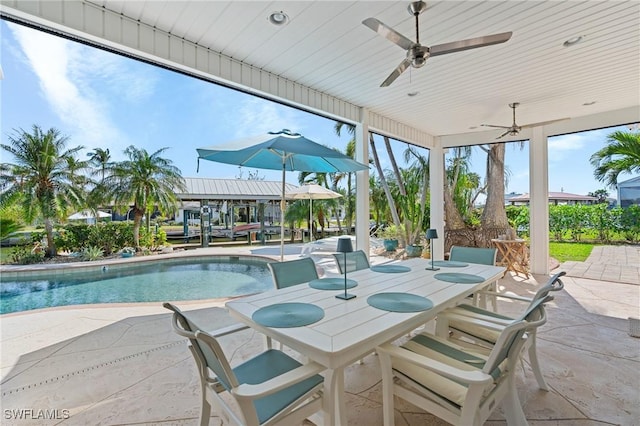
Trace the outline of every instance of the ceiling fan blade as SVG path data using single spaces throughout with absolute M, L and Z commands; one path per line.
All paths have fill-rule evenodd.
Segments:
M 510 130 L 509 130 L 497 137 L 496 138 L 496 139 L 500 139 L 509 134 L 513 132 Z
M 492 45 L 503 43 L 507 41 L 511 38 L 512 32 L 507 32 L 463 40 L 432 46 L 429 48 L 430 56 L 436 56 L 451 53 Z
M 394 81 L 411 65 L 411 61 L 408 59 L 404 59 L 398 66 L 387 78 L 381 85 L 380 87 L 386 87 L 390 85 Z
M 495 125 L 485 124 L 481 124 L 481 126 L 488 127 L 496 128 L 511 129 L 511 126 L 503 126 Z
M 404 49 L 409 50 L 415 43 L 409 39 L 383 23 L 375 18 L 366 18 L 362 23 L 385 38 Z
M 568 118 L 557 119 L 548 121 L 533 123 L 521 126 L 521 128 L 530 128 L 542 126 L 550 124 L 557 122 L 568 120 L 570 118 L 566 117 Z

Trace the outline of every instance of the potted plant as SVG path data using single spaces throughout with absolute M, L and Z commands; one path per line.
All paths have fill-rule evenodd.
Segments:
M 124 247 L 121 251 L 121 257 L 125 258 L 132 257 L 134 256 L 136 252 L 135 248 L 131 247 Z
M 400 229 L 394 225 L 388 225 L 378 230 L 376 234 L 378 237 L 383 239 L 383 245 L 386 251 L 395 251 L 398 247 L 398 238 L 400 233 Z

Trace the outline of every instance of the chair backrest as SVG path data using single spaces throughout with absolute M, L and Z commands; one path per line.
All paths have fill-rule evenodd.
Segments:
M 533 301 L 540 299 L 546 298 L 550 301 L 553 297 L 547 298 L 552 291 L 553 292 L 558 291 L 564 289 L 564 284 L 559 278 L 567 274 L 565 273 L 567 272 L 561 271 L 552 276 L 545 285 L 538 290 L 534 296 L 532 300 Z
M 518 358 L 524 344 L 524 333 L 539 327 L 545 323 L 547 319 L 543 304 L 547 301 L 546 297 L 532 302 L 531 304 L 519 318 L 517 318 L 503 330 L 492 349 L 486 362 L 483 368 L 484 372 L 495 377 L 499 367 L 509 357 L 511 364 L 509 368 L 513 368 Z
M 369 262 L 365 253 L 363 250 L 357 250 L 346 254 L 346 268 L 347 272 L 351 272 L 364 269 L 368 269 L 370 266 Z M 333 255 L 336 261 L 338 268 L 339 274 L 344 274 L 345 270 L 345 253 L 335 253 Z
M 491 248 L 465 247 L 463 246 L 451 246 L 449 260 L 489 265 L 495 265 L 497 248 Z
M 172 321 L 172 325 L 175 332 L 180 335 L 188 338 L 191 344 L 191 349 L 200 371 L 201 380 L 207 382 L 211 382 L 209 375 L 208 369 L 212 370 L 216 376 L 217 380 L 223 387 L 229 391 L 233 388 L 238 386 L 238 382 L 236 376 L 231 368 L 225 355 L 216 339 L 212 336 L 200 330 L 196 324 L 176 306 L 166 302 L 162 305 L 173 312 Z M 201 336 L 206 335 L 204 342 Z
M 292 286 L 318 279 L 318 275 L 315 263 L 311 258 L 304 258 L 289 261 L 268 263 L 268 267 L 270 268 L 275 285 L 278 289 Z

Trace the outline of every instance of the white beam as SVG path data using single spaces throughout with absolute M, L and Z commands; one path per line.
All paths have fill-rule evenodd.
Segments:
M 572 118 L 543 126 L 548 137 L 597 129 L 627 124 L 640 122 L 640 107 L 635 106 L 627 108 Z M 483 144 L 496 141 L 496 137 L 500 135 L 500 129 L 491 130 L 440 136 L 442 141 L 443 148 Z M 534 128 L 526 128 L 521 130 L 517 137 L 509 136 L 499 139 L 500 142 L 508 142 L 526 140 L 531 140 Z
M 429 174 L 430 196 L 430 228 L 437 229 L 439 239 L 433 240 L 434 246 L 431 255 L 434 259 L 444 259 L 444 195 L 444 169 L 445 165 L 444 158 L 444 151 L 440 143 L 440 138 L 434 138 L 434 147 L 430 150 L 429 159 Z
M 356 172 L 356 240 L 357 248 L 362 250 L 368 255 L 370 250 L 369 231 L 369 215 L 370 211 L 369 188 L 369 169 Z M 356 124 L 355 133 L 355 160 L 368 165 L 369 154 L 368 149 L 369 134 L 368 121 L 369 113 L 364 109 L 362 109 L 360 122 Z
M 548 193 L 548 140 L 543 127 L 533 128 L 533 136 L 529 144 L 530 194 L 530 269 L 533 274 L 549 275 L 549 223 L 548 218 L 549 214 Z

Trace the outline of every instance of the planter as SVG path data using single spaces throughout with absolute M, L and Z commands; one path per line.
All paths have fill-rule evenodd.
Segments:
M 124 258 L 129 258 L 134 256 L 134 253 L 121 253 L 121 257 Z
M 405 249 L 406 253 L 408 257 L 417 257 L 421 256 L 423 248 L 421 245 L 407 245 Z
M 395 251 L 398 247 L 398 240 L 396 239 L 384 239 L 383 241 L 383 245 L 386 251 Z

